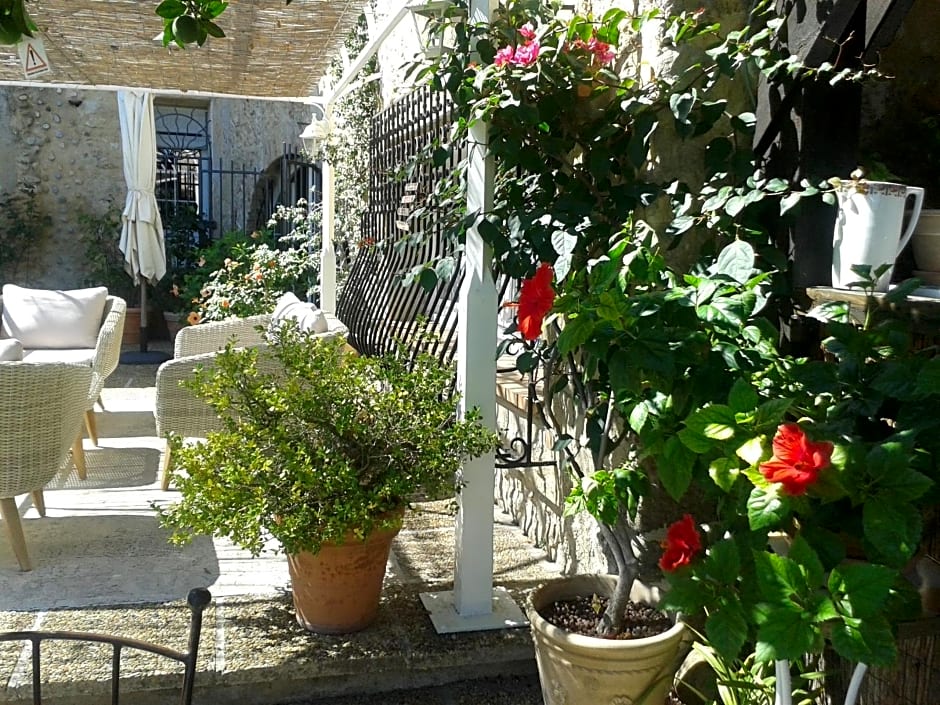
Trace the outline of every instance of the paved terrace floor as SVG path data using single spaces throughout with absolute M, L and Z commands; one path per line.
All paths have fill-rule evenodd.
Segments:
M 21 574 L 5 536 L 0 541 L 0 629 L 83 630 L 119 634 L 184 650 L 190 619 L 184 598 L 191 587 L 208 586 L 215 598 L 205 614 L 194 703 L 271 704 L 297 702 L 347 705 L 383 702 L 387 705 L 486 704 L 528 705 L 541 702 L 528 628 L 444 635 L 437 635 L 419 599 L 419 593 L 452 588 L 454 543 L 452 502 L 427 503 L 407 515 L 404 528 L 394 544 L 378 621 L 367 630 L 353 635 L 325 636 L 306 633 L 294 621 L 285 561 L 282 556 L 251 557 L 224 541 L 198 540 L 186 548 L 169 545 L 154 516 L 150 501 L 172 501 L 174 494 L 160 492 L 157 472 L 164 443 L 156 437 L 152 414 L 156 365 L 122 365 L 110 379 L 98 417 L 99 446 L 85 440 L 88 480 L 63 472 L 46 490 L 47 517 L 40 518 L 25 496 L 20 501 L 26 538 L 35 569 Z M 76 705 L 108 702 L 109 652 L 54 642 L 43 649 L 43 702 Z M 495 579 L 522 606 L 527 592 L 557 572 L 510 521 L 496 512 Z M 180 670 L 167 660 L 131 653 L 125 656 L 122 702 L 140 705 L 175 702 Z M 0 703 L 31 703 L 28 646 L 0 643 Z M 150 349 L 169 349 L 167 344 L 153 343 Z

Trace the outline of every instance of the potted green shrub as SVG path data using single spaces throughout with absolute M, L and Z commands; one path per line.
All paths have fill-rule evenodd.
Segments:
M 211 403 L 223 419 L 224 429 L 191 446 L 173 438 L 174 480 L 182 498 L 176 503 L 160 510 L 162 523 L 173 530 L 172 541 L 182 542 L 199 533 L 225 537 L 257 555 L 272 538 L 288 556 L 298 622 L 310 631 L 341 633 L 363 629 L 375 618 L 390 544 L 400 527 L 405 507 L 420 491 L 435 494 L 452 487 L 463 460 L 495 448 L 495 434 L 479 425 L 474 412 L 457 421 L 451 370 L 426 354 L 412 360 L 393 354 L 376 358 L 356 356 L 341 338 L 316 338 L 286 324 L 267 347 L 235 349 L 231 345 L 217 357 L 215 369 L 199 371 L 190 385 L 197 395 Z

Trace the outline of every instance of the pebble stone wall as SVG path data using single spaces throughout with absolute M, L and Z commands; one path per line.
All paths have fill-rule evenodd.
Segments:
M 0 87 L 0 193 L 9 194 L 27 188 L 35 191 L 39 210 L 51 218 L 49 237 L 36 264 L 15 283 L 40 287 L 67 288 L 81 286 L 87 266 L 78 240 L 77 213 L 104 214 L 110 206 L 122 207 L 126 191 L 123 172 L 116 92 L 58 88 L 6 87 Z M 283 144 L 299 144 L 298 134 L 310 120 L 309 109 L 301 103 L 214 99 L 193 103 L 209 108 L 213 156 L 229 164 L 265 169 L 282 154 Z

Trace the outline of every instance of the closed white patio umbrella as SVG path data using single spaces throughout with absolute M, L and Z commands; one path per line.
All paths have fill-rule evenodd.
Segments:
M 120 247 L 125 259 L 125 269 L 141 287 L 141 328 L 140 335 L 141 353 L 147 353 L 148 326 L 147 283 L 155 284 L 166 274 L 166 257 L 163 227 L 155 196 L 156 170 L 156 143 L 152 92 L 140 90 L 122 90 L 117 93 L 123 157 L 123 169 L 128 191 L 122 217 Z

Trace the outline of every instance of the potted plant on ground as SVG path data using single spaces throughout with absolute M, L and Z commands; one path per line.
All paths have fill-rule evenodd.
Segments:
M 267 347 L 235 349 L 230 346 L 217 357 L 215 369 L 198 372 L 191 389 L 217 409 L 225 428 L 190 446 L 172 438 L 175 484 L 181 495 L 180 501 L 161 510 L 161 522 L 174 530 L 172 541 L 186 541 L 195 534 L 223 535 L 256 555 L 273 539 L 288 556 L 298 622 L 312 631 L 342 633 L 365 628 L 376 616 L 388 552 L 409 501 L 422 491 L 435 494 L 454 486 L 455 474 L 464 460 L 495 448 L 495 434 L 479 425 L 475 413 L 457 421 L 452 388 L 452 371 L 430 356 L 420 355 L 412 361 L 394 354 L 378 358 L 355 356 L 341 338 L 317 338 L 285 323 Z

